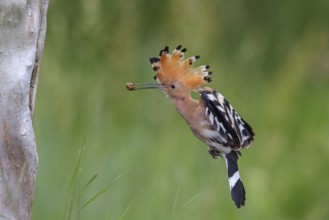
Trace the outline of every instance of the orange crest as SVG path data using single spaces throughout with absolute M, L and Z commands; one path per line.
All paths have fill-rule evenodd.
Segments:
M 168 46 L 160 51 L 160 58 L 154 57 L 150 59 L 153 69 L 156 73 L 154 78 L 162 84 L 166 85 L 170 85 L 174 82 L 179 82 L 191 90 L 196 89 L 200 86 L 207 83 L 211 81 L 211 78 L 208 76 L 213 73 L 207 71 L 209 66 L 205 65 L 193 68 L 192 64 L 201 56 L 194 56 L 184 60 L 184 53 L 186 52 L 186 48 L 182 48 L 180 44 L 170 55 Z

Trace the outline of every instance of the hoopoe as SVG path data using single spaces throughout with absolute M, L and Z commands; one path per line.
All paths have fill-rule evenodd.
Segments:
M 210 76 L 212 72 L 208 71 L 209 66 L 205 65 L 193 68 L 192 64 L 201 57 L 199 56 L 194 56 L 184 60 L 184 53 L 188 50 L 180 45 L 170 54 L 169 47 L 165 47 L 160 53 L 159 57 L 149 58 L 156 75 L 153 77 L 158 83 L 153 84 L 149 83 L 142 83 L 138 84 L 130 83 L 126 83 L 127 90 L 132 90 L 156 88 L 164 91 L 166 95 L 170 97 L 172 102 L 179 113 L 187 123 L 194 135 L 210 147 L 209 154 L 214 158 L 220 156 L 225 160 L 229 179 L 229 183 L 232 199 L 238 208 L 245 205 L 245 189 L 240 177 L 237 163 L 238 157 L 242 148 L 248 148 L 253 140 L 254 133 L 250 125 L 236 112 L 223 95 L 213 89 L 208 87 L 200 88 L 201 85 L 211 82 Z M 197 91 L 200 96 L 200 100 L 196 100 L 191 97 L 191 91 Z

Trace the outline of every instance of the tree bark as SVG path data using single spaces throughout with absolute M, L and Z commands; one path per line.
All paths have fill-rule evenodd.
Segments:
M 33 200 L 34 196 L 38 159 L 33 128 L 33 121 L 35 101 L 40 63 L 44 45 L 46 29 L 46 17 L 48 6 L 48 0 L 1 0 L 0 3 L 0 219 L 30 219 Z

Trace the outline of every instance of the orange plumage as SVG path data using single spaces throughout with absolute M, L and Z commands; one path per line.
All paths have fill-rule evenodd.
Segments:
M 191 90 L 196 90 L 200 86 L 209 82 L 211 80 L 208 76 L 212 72 L 205 72 L 210 66 L 201 66 L 194 68 L 192 67 L 193 62 L 200 58 L 199 56 L 195 56 L 188 59 L 184 60 L 184 53 L 187 49 L 181 49 L 179 45 L 173 52 L 172 54 L 169 54 L 167 46 L 160 54 L 160 58 L 151 58 L 152 66 L 156 73 L 156 78 L 158 82 L 162 84 L 169 85 L 173 82 L 177 82 L 181 83 L 186 87 Z

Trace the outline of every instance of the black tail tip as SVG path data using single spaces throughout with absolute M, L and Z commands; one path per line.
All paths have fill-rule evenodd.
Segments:
M 246 194 L 245 191 L 244 186 L 241 180 L 239 179 L 232 189 L 231 188 L 231 193 L 232 199 L 234 202 L 237 208 L 240 208 L 245 205 L 246 198 Z

